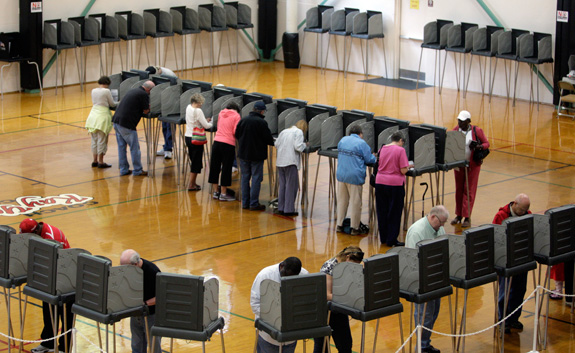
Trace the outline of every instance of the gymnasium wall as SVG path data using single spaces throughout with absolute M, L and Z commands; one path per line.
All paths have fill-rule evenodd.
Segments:
M 438 18 L 452 20 L 456 23 L 463 22 L 477 23 L 480 27 L 495 24 L 476 0 L 433 0 L 433 7 L 428 7 L 428 0 L 419 0 L 419 9 L 411 9 L 410 4 L 415 0 L 329 0 L 324 3 L 336 8 L 353 7 L 365 10 L 377 10 L 383 13 L 387 70 L 389 77 L 398 77 L 400 70 L 417 71 L 424 24 Z M 484 0 L 486 4 L 506 28 L 516 28 L 554 34 L 556 5 L 554 1 L 520 0 Z M 220 4 L 219 0 L 186 1 L 178 0 L 165 0 L 161 2 L 148 0 L 128 0 L 122 1 L 96 0 L 88 14 L 103 13 L 112 14 L 117 11 L 129 10 L 140 13 L 145 9 L 156 8 L 167 10 L 172 6 L 184 5 L 196 9 L 199 4 L 211 3 Z M 79 16 L 90 1 L 64 0 L 44 0 L 44 20 Z M 308 9 L 323 2 L 319 0 L 278 0 L 278 45 L 285 30 L 285 13 L 286 1 L 298 1 L 298 23 L 303 20 Z M 0 31 L 18 31 L 18 2 L 7 1 L 0 15 Z M 373 40 L 370 44 L 370 59 L 369 72 L 374 75 L 385 76 L 385 68 L 381 40 Z M 214 53 L 216 61 L 222 38 L 220 65 L 235 60 L 235 36 L 230 32 L 231 48 L 231 59 L 228 53 L 226 37 L 217 32 L 214 37 Z M 330 69 L 343 69 L 343 38 L 332 39 L 326 65 Z M 171 40 L 163 40 L 160 49 L 163 56 L 165 43 L 168 47 L 165 66 L 176 69 L 176 59 L 180 65 L 182 40 L 175 36 L 176 56 Z M 95 81 L 99 76 L 99 59 L 97 47 L 87 48 L 87 81 Z M 439 79 L 434 73 L 435 51 L 424 50 L 421 71 L 425 73 L 426 83 L 431 84 Z M 529 100 L 530 73 L 526 64 L 520 65 L 517 97 Z M 307 34 L 302 63 L 306 65 L 315 65 L 315 50 L 319 45 L 316 34 Z M 364 73 L 359 39 L 354 39 L 349 62 L 349 71 Z M 79 81 L 73 51 L 68 50 L 65 84 L 73 84 Z M 453 57 L 451 53 L 447 59 L 444 87 L 457 88 Z M 154 41 L 150 37 L 146 41 L 150 59 L 149 63 L 143 48 L 139 66 L 137 58 L 133 66 L 143 69 L 154 61 Z M 506 95 L 506 86 L 503 66 L 499 60 L 494 92 L 497 95 Z M 481 91 L 478 62 L 474 60 L 469 83 L 469 91 Z M 5 91 L 15 91 L 17 82 L 15 65 L 5 72 L 4 87 Z M 250 60 L 254 57 L 245 37 L 240 35 L 240 62 Z M 208 65 L 210 35 L 202 31 L 201 38 L 204 65 Z M 252 8 L 252 20 L 257 27 L 257 0 L 241 0 Z M 51 67 L 44 81 L 45 88 L 54 86 L 55 67 Z M 551 93 L 541 83 L 540 88 L 541 100 L 550 103 L 552 99 Z M 121 69 L 117 45 L 111 72 L 117 72 Z M 328 36 L 324 34 L 321 52 L 326 56 L 328 45 Z M 44 50 L 44 66 L 54 54 L 52 50 Z M 102 55 L 110 60 L 112 44 L 108 44 Z M 547 64 L 542 73 L 551 81 L 551 67 Z M 201 54 L 197 52 L 192 66 L 201 66 Z M 188 51 L 191 52 L 193 35 L 186 37 Z M 276 60 L 283 60 L 283 53 L 280 48 L 276 56 Z M 120 42 L 124 61 L 126 47 L 124 42 Z M 304 38 L 300 29 L 300 46 Z M 187 63 L 189 68 L 192 59 L 190 54 Z M 440 62 L 443 66 L 444 51 Z M 365 41 L 362 48 L 365 52 Z

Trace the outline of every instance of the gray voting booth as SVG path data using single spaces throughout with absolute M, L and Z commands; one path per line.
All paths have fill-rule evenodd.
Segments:
M 545 288 L 550 287 L 550 272 L 551 266 L 567 261 L 575 259 L 575 205 L 566 205 L 560 207 L 549 209 L 543 215 L 533 214 L 534 230 L 534 258 L 540 264 L 539 269 L 538 283 Z M 546 298 L 545 320 L 543 338 L 543 349 L 546 349 L 547 343 L 547 339 L 549 312 L 549 293 L 547 290 L 544 294 Z M 541 278 L 542 265 L 548 265 L 543 282 Z M 539 313 L 540 312 L 544 301 L 540 301 Z
M 223 333 L 224 319 L 219 316 L 219 281 L 215 278 L 206 279 L 205 277 L 167 273 L 157 273 L 156 278 L 156 320 L 151 329 L 153 343 L 157 337 L 170 337 L 170 353 L 172 349 L 173 338 L 197 341 L 201 341 L 203 350 L 205 353 L 205 342 L 210 339 L 214 332 L 219 330 L 221 339 L 222 351 L 225 352 Z
M 107 258 L 85 254 L 79 254 L 77 263 L 76 292 L 76 300 L 72 307 L 72 312 L 95 321 L 99 324 L 113 325 L 115 330 L 115 323 L 124 318 L 135 316 L 144 316 L 147 322 L 147 307 L 143 302 L 143 272 L 141 268 L 131 265 L 125 265 L 112 267 L 112 262 Z M 106 351 L 109 352 L 108 346 L 109 344 L 108 332 L 106 328 Z M 113 335 L 114 342 L 113 347 L 115 352 L 115 335 Z
M 303 339 L 331 336 L 331 329 L 327 322 L 327 298 L 325 274 L 320 273 L 301 275 L 282 278 L 280 283 L 272 280 L 263 280 L 260 287 L 260 317 L 255 319 L 256 337 L 256 344 L 259 331 L 264 331 L 277 341 L 281 343 Z M 280 353 L 282 352 L 282 345 L 280 345 Z
M 399 302 L 399 258 L 397 254 L 379 254 L 364 260 L 363 264 L 348 262 L 338 263 L 333 270 L 333 292 L 332 301 L 327 304 L 331 311 L 342 313 L 362 322 L 361 351 L 364 352 L 366 321 L 377 320 L 373 350 L 375 352 L 380 319 L 391 315 L 398 314 L 400 331 L 400 344 L 403 344 L 403 333 L 401 315 L 404 306 Z
M 461 235 L 448 235 L 449 245 L 449 268 L 450 282 L 455 289 L 455 308 L 453 318 L 454 324 L 452 334 L 457 334 L 458 306 L 458 294 L 460 288 L 464 290 L 463 308 L 459 332 L 460 336 L 466 333 L 466 322 L 468 291 L 473 288 L 496 281 L 497 277 L 494 266 L 494 229 L 492 225 L 485 225 L 463 231 Z M 457 351 L 465 352 L 465 336 L 457 338 Z
M 391 255 L 395 253 L 399 255 L 399 274 L 400 278 L 399 283 L 400 289 L 399 296 L 411 303 L 411 309 L 410 316 L 413 316 L 414 308 L 414 304 L 424 304 L 423 313 L 426 310 L 427 302 L 452 294 L 453 290 L 450 284 L 449 275 L 449 243 L 447 237 L 441 237 L 431 240 L 424 240 L 417 243 L 416 248 L 398 247 L 391 248 L 387 253 Z M 419 316 L 418 324 L 423 324 L 423 318 Z M 410 327 L 411 332 L 414 327 Z
M 504 291 L 504 309 L 501 318 L 506 317 L 508 313 L 506 312 L 512 279 L 512 276 L 523 274 L 537 268 L 537 264 L 534 258 L 534 231 L 533 215 L 528 214 L 520 217 L 515 217 L 509 218 L 503 221 L 502 225 L 494 225 L 495 259 L 494 257 L 496 271 L 499 277 L 504 279 L 505 290 Z M 505 320 L 501 326 L 501 353 L 504 349 L 504 340 Z M 498 305 L 496 296 L 495 301 L 495 317 L 498 318 Z
M 29 296 L 47 303 L 53 307 L 52 323 L 54 336 L 57 336 L 58 330 L 58 307 L 63 307 L 64 325 L 68 325 L 66 319 L 67 307 L 74 302 L 76 294 L 76 263 L 80 254 L 90 254 L 86 250 L 74 248 L 68 249 L 63 249 L 60 243 L 50 240 L 40 239 L 33 237 L 29 240 L 28 255 L 27 283 L 23 290 L 25 297 L 25 304 L 24 314 Z M 68 344 L 66 344 L 66 352 L 68 348 Z M 66 341 L 68 337 L 66 334 Z
M 8 333 L 10 336 L 15 337 L 15 333 L 12 325 L 11 316 L 11 307 L 10 302 L 12 297 L 11 292 L 12 289 L 18 288 L 19 308 L 19 312 L 22 313 L 21 286 L 27 281 L 28 261 L 28 249 L 30 238 L 41 238 L 35 234 L 26 233 L 24 234 L 17 234 L 15 229 L 9 226 L 4 225 L 0 225 L 0 285 L 4 290 L 4 297 L 7 309 Z M 22 315 L 18 314 L 20 327 L 22 327 Z M 9 341 L 8 347 L 8 351 L 11 352 L 11 345 Z
M 412 219 L 412 223 L 416 220 L 415 215 L 415 187 L 417 177 L 422 176 L 425 174 L 430 174 L 431 193 L 433 196 L 433 184 L 431 180 L 431 174 L 437 172 L 436 161 L 436 155 L 435 132 L 430 128 L 421 126 L 409 125 L 405 142 L 409 146 L 408 153 L 408 160 L 413 161 L 414 167 L 409 169 L 406 175 L 406 197 L 407 201 L 404 207 L 404 230 L 407 230 L 408 226 L 409 213 L 411 212 Z

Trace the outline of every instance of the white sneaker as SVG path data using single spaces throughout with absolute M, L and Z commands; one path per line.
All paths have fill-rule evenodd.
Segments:
M 157 151 L 156 156 L 165 156 L 165 152 L 164 149 L 160 149 L 162 150 Z
M 165 151 L 164 154 L 164 158 L 167 159 L 172 159 L 173 154 L 172 151 Z
M 30 350 L 32 351 L 29 352 L 34 353 L 41 353 L 50 352 L 54 352 L 54 349 L 48 348 L 41 344 L 36 347 Z
M 237 173 L 238 172 L 238 168 L 234 167 L 232 167 L 232 173 Z

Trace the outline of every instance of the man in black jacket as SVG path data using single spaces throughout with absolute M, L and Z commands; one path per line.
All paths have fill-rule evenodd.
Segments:
M 267 157 L 267 145 L 274 146 L 274 141 L 266 121 L 264 119 L 264 114 L 266 110 L 266 105 L 261 101 L 257 101 L 253 111 L 245 118 L 241 119 L 236 128 L 235 136 L 238 141 L 238 156 L 240 160 L 241 174 L 242 200 L 242 208 L 258 211 L 265 210 L 265 205 L 259 204 L 259 195 L 262 179 L 263 181 L 263 164 Z
M 146 176 L 147 172 L 143 170 L 141 162 L 141 154 L 137 131 L 137 126 L 143 115 L 148 114 L 150 109 L 149 96 L 150 92 L 155 85 L 152 81 L 145 81 L 141 87 L 134 88 L 127 92 L 119 104 L 113 119 L 114 126 L 118 147 L 118 151 L 120 174 L 121 176 L 132 174 L 127 157 L 127 148 L 129 145 L 133 167 L 133 174 L 137 176 Z

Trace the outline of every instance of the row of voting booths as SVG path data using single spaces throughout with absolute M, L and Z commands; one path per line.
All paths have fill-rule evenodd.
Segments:
M 332 334 L 327 324 L 329 312 L 343 313 L 362 322 L 361 352 L 364 352 L 366 321 L 377 320 L 374 348 L 375 353 L 380 318 L 398 314 L 401 339 L 398 346 L 403 343 L 402 305 L 400 297 L 411 304 L 411 316 L 415 305 L 424 305 L 431 300 L 449 296 L 455 291 L 455 308 L 451 334 L 465 334 L 468 291 L 491 282 L 497 290 L 497 277 L 504 278 L 506 299 L 512 277 L 539 268 L 538 285 L 549 287 L 549 266 L 575 260 L 575 204 L 548 209 L 543 215 L 528 215 L 506 219 L 502 225 L 485 225 L 465 230 L 462 235 L 449 235 L 419 242 L 415 248 L 395 247 L 387 252 L 364 259 L 364 265 L 346 262 L 336 265 L 333 271 L 333 299 L 327 302 L 325 275 L 320 273 L 282 278 L 281 283 L 265 280 L 260 287 L 261 298 L 260 317 L 255 320 L 256 334 L 264 330 L 280 343 L 309 338 L 321 339 Z M 32 297 L 46 302 L 55 307 L 72 302 L 72 313 L 94 320 L 99 324 L 111 325 L 126 317 L 148 315 L 143 302 L 143 273 L 137 266 L 113 266 L 110 260 L 102 256 L 95 256 L 83 249 L 62 249 L 60 244 L 44 240 L 33 234 L 17 234 L 9 226 L 0 226 L 0 280 L 10 309 L 11 289 L 18 288 L 18 294 Z M 225 322 L 218 315 L 218 280 L 194 276 L 163 273 L 157 275 L 156 321 L 150 335 L 206 342 L 214 332 L 223 328 Z M 536 311 L 540 313 L 545 305 L 545 323 L 537 333 L 544 350 L 546 345 L 549 304 L 548 291 L 544 291 L 547 301 L 542 300 Z M 452 339 L 453 349 L 465 351 L 465 336 Z M 458 325 L 458 289 L 464 290 L 463 309 Z M 498 297 L 495 293 L 494 323 L 498 321 Z M 543 265 L 547 266 L 545 277 L 541 279 Z M 504 335 L 500 334 L 502 353 L 504 345 Z M 8 322 L 15 315 L 8 310 Z M 9 335 L 16 337 L 11 324 Z M 20 319 L 22 329 L 26 311 L 24 307 L 24 316 Z M 106 348 L 108 352 L 108 330 L 106 330 Z M 416 324 L 424 319 L 419 317 Z
M 0 226 L 0 284 L 4 289 L 4 294 L 8 309 L 6 318 L 9 323 L 9 336 L 23 338 L 28 296 L 40 300 L 50 305 L 55 338 L 58 334 L 58 308 L 62 307 L 66 318 L 66 312 L 71 306 L 72 313 L 93 320 L 97 323 L 101 350 L 100 324 L 113 326 L 113 342 L 112 349 L 115 353 L 115 323 L 127 317 L 144 317 L 147 321 L 148 309 L 144 303 L 143 272 L 141 268 L 132 265 L 112 266 L 112 261 L 103 256 L 93 255 L 86 250 L 77 248 L 63 249 L 60 243 L 44 239 L 34 234 L 16 234 L 15 230 L 8 226 Z M 206 278 L 199 276 L 159 273 L 156 277 L 156 320 L 149 334 L 148 343 L 157 337 L 165 337 L 201 341 L 205 351 L 205 342 L 210 339 L 214 332 L 220 331 L 222 350 L 225 351 L 223 335 L 224 319 L 219 316 L 219 281 L 215 278 Z M 10 310 L 11 289 L 18 288 L 20 333 L 16 334 L 12 323 L 14 314 Z M 109 330 L 106 328 L 105 351 L 109 352 Z M 23 310 L 21 295 L 25 295 Z M 8 352 L 13 348 L 9 343 Z M 63 322 L 66 326 L 74 324 Z M 67 353 L 69 342 L 66 347 Z
M 253 24 L 251 18 L 251 9 L 248 5 L 233 1 L 226 2 L 221 6 L 210 4 L 199 5 L 197 10 L 181 6 L 171 7 L 168 12 L 160 9 L 147 9 L 141 14 L 130 11 L 118 11 L 114 15 L 102 14 L 93 14 L 81 17 L 71 17 L 66 20 L 58 19 L 44 21 L 43 47 L 54 50 L 57 58 L 61 50 L 81 48 L 78 72 L 81 89 L 86 79 L 86 47 L 98 46 L 100 63 L 100 75 L 109 73 L 107 58 L 104 65 L 102 61 L 101 46 L 112 43 L 111 62 L 110 67 L 113 67 L 115 43 L 117 43 L 122 71 L 125 67 L 120 41 L 125 41 L 125 65 L 129 68 L 130 56 L 133 67 L 135 50 L 131 44 L 142 39 L 148 64 L 151 63 L 145 38 L 150 37 L 154 39 L 154 63 L 165 62 L 168 50 L 169 43 L 164 43 L 165 53 L 162 59 L 160 40 L 172 38 L 172 46 L 177 70 L 179 70 L 178 60 L 176 53 L 175 34 L 182 38 L 180 63 L 183 70 L 187 69 L 187 48 L 186 35 L 199 34 L 203 31 L 210 33 L 210 70 L 214 65 L 214 53 L 213 36 L 215 32 L 227 33 L 229 29 L 236 31 L 236 70 L 239 59 L 239 30 L 251 29 L 253 38 Z M 198 38 L 195 40 L 192 60 L 192 69 Z M 141 42 L 138 54 L 138 66 L 139 68 L 142 48 Z M 230 39 L 227 35 L 228 51 L 231 59 Z M 56 95 L 58 84 L 58 71 L 56 77 Z M 254 45 L 255 59 L 259 57 Z M 203 53 L 200 49 L 203 67 Z
M 272 135 L 276 136 L 283 130 L 292 126 L 299 120 L 305 120 L 308 124 L 307 139 L 309 146 L 302 155 L 303 160 L 301 197 L 302 205 L 308 204 L 309 164 L 309 153 L 318 152 L 318 158 L 311 207 L 313 212 L 318 175 L 322 157 L 327 157 L 329 164 L 329 207 L 334 210 L 337 203 L 336 187 L 337 145 L 341 138 L 349 134 L 351 128 L 356 125 L 362 126 L 363 138 L 375 154 L 383 144 L 390 143 L 390 136 L 398 130 L 402 133 L 406 142 L 404 146 L 408 159 L 414 163 L 414 168 L 410 169 L 407 174 L 404 228 L 407 228 L 409 214 L 415 220 L 415 194 L 416 178 L 428 175 L 432 193 L 432 205 L 443 203 L 445 173 L 454 168 L 467 166 L 465 155 L 465 138 L 463 134 L 430 124 L 411 125 L 409 121 L 383 116 L 376 116 L 371 112 L 353 109 L 349 110 L 339 110 L 334 106 L 319 104 L 310 104 L 306 101 L 292 98 L 276 99 L 266 93 L 248 92 L 244 89 L 223 86 L 201 81 L 179 79 L 149 74 L 141 70 L 131 70 L 112 75 L 110 88 L 120 101 L 128 90 L 139 86 L 146 80 L 151 79 L 156 85 L 150 93 L 150 113 L 144 120 L 149 172 L 153 177 L 155 166 L 155 152 L 159 139 L 162 121 L 172 125 L 175 157 L 178 182 L 186 175 L 187 159 L 184 140 L 185 126 L 185 111 L 193 93 L 199 93 L 206 99 L 201 108 L 206 117 L 212 117 L 212 133 L 216 132 L 219 112 L 231 102 L 235 102 L 241 109 L 242 118 L 247 116 L 257 101 L 263 101 L 267 108 L 265 118 Z M 270 195 L 274 195 L 274 186 L 277 182 L 274 177 L 273 162 L 274 157 L 273 148 L 269 148 L 268 168 Z M 374 195 L 370 199 L 370 220 L 375 218 Z

